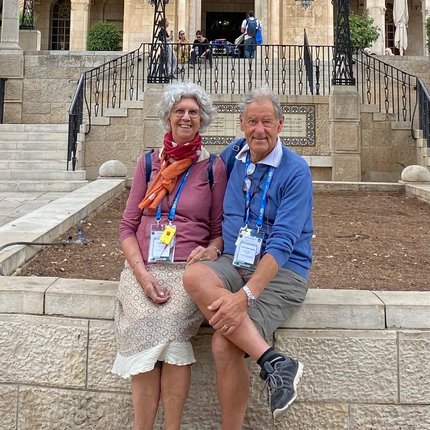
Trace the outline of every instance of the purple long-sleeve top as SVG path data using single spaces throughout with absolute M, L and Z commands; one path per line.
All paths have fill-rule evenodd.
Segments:
M 212 166 L 213 176 L 213 185 L 211 190 L 209 184 L 209 153 L 203 148 L 198 161 L 194 164 L 186 181 L 178 202 L 175 218 L 173 223 L 176 227 L 175 262 L 185 261 L 192 250 L 197 246 L 207 246 L 210 240 L 221 236 L 222 210 L 223 200 L 226 184 L 226 172 L 224 164 L 218 156 L 214 161 Z M 141 210 L 138 206 L 147 191 L 145 159 L 144 154 L 138 158 L 130 193 L 120 224 L 119 235 L 121 241 L 131 236 L 136 236 L 144 262 L 146 263 L 148 258 L 150 226 L 156 223 L 154 211 L 147 209 Z M 163 199 L 161 224 L 166 224 L 168 214 L 177 191 L 181 178 L 179 177 L 174 191 Z M 152 166 L 151 179 L 158 173 L 160 166 L 159 149 L 151 154 Z

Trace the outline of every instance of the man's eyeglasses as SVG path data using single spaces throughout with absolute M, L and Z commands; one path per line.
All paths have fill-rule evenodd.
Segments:
M 251 162 L 248 166 L 246 172 L 247 177 L 244 180 L 243 187 L 243 191 L 246 192 L 250 191 L 251 187 L 251 180 L 249 176 L 250 176 L 254 173 L 256 168 L 255 164 Z
M 194 119 L 200 116 L 200 112 L 196 110 L 190 110 L 178 109 L 173 112 L 176 117 L 181 118 L 187 113 L 190 118 Z

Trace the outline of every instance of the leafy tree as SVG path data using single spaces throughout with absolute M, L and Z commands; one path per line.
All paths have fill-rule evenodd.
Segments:
M 374 20 L 366 14 L 358 15 L 351 13 L 349 17 L 349 23 L 351 40 L 351 44 L 354 50 L 358 50 L 363 49 L 369 46 L 379 38 L 380 30 L 377 26 L 373 26 Z
M 121 35 L 115 24 L 107 22 L 98 22 L 89 30 L 87 40 L 87 50 L 92 51 L 115 51 L 119 49 L 120 39 L 121 41 Z

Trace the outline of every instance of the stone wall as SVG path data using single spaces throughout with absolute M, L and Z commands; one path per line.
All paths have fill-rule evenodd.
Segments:
M 329 104 L 330 96 L 280 96 L 281 103 L 292 105 L 313 105 L 315 109 L 315 138 L 313 146 L 292 146 L 291 149 L 305 157 L 311 168 L 314 180 L 326 180 L 395 182 L 399 180 L 403 168 L 400 163 L 406 165 L 417 164 L 417 146 L 410 134 L 410 123 L 401 123 L 394 120 L 390 115 L 376 113 L 375 106 L 359 106 L 358 120 L 355 126 L 359 128 L 358 137 L 359 141 L 354 150 L 336 151 L 338 158 L 353 157 L 360 159 L 357 174 L 352 178 L 348 163 L 343 163 L 334 157 L 335 153 L 332 140 L 336 137 L 330 134 Z M 142 102 L 128 102 L 122 104 L 123 108 L 109 111 L 104 117 L 93 122 L 91 131 L 82 143 L 83 153 L 80 163 L 86 170 L 88 179 L 97 179 L 99 167 L 107 160 L 118 159 L 127 166 L 129 176 L 132 176 L 137 157 L 145 150 L 159 146 L 162 141 L 163 132 L 156 114 L 156 105 L 163 87 L 159 85 L 146 89 Z M 215 104 L 238 103 L 241 95 L 221 95 L 213 94 L 212 98 Z M 227 136 L 242 137 L 236 122 L 228 122 L 223 131 Z M 344 134 L 336 138 L 342 140 L 348 148 L 352 132 L 348 126 L 353 123 L 349 120 L 343 126 Z M 217 153 L 223 149 L 223 145 L 208 145 L 209 151 Z M 355 99 L 347 97 L 345 103 L 353 105 Z M 335 176 L 333 169 L 334 163 L 337 167 Z M 209 129 L 205 135 L 210 135 Z
M 68 109 L 73 97 L 81 73 L 92 68 L 96 67 L 121 55 L 120 53 L 70 52 L 60 51 L 37 51 L 24 53 L 24 57 L 21 81 L 6 81 L 5 123 L 56 123 L 68 123 Z
M 268 415 L 266 399 L 260 395 L 263 387 L 257 376 L 257 367 L 252 363 L 252 394 L 244 428 L 252 430 L 278 429 L 329 430 L 374 428 L 379 429 L 427 429 L 430 421 L 430 357 L 430 292 L 389 292 L 338 290 L 310 290 L 304 305 L 295 316 L 275 333 L 274 343 L 276 347 L 299 358 L 306 367 L 300 384 L 298 399 L 284 418 L 275 425 Z M 0 277 L 0 344 L 2 355 L 0 365 L 0 430 L 62 429 L 132 430 L 132 411 L 129 382 L 113 376 L 110 372 L 115 353 L 113 323 L 114 299 L 117 287 L 116 282 L 46 278 Z M 193 342 L 198 362 L 193 366 L 192 386 L 183 421 L 183 430 L 219 429 L 219 413 L 215 394 L 213 363 L 210 351 L 210 328 L 203 327 Z M 162 428 L 159 421 L 156 430 Z

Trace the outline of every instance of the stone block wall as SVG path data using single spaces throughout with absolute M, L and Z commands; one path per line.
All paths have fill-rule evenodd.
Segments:
M 251 364 L 252 392 L 244 428 L 250 430 L 313 429 L 428 429 L 430 421 L 430 323 L 428 317 L 430 306 L 430 292 L 390 292 L 335 290 L 310 290 L 302 308 L 275 333 L 274 343 L 277 348 L 299 358 L 306 367 L 300 385 L 298 398 L 285 417 L 275 423 L 270 418 L 255 364 Z M 0 430 L 56 428 L 115 430 L 132 430 L 132 411 L 129 381 L 119 379 L 109 372 L 115 355 L 113 322 L 114 302 L 117 282 L 46 278 L 0 277 L 0 345 L 2 356 L 0 363 Z M 210 351 L 210 328 L 203 326 L 193 342 L 198 362 L 193 367 L 191 393 L 185 409 L 182 429 L 186 430 L 219 429 L 219 412 L 215 395 L 213 363 Z M 159 418 L 156 429 L 162 429 Z
M 22 80 L 13 86 L 13 82 L 7 81 L 5 107 L 5 123 L 34 123 L 38 124 L 61 123 L 68 123 L 68 109 L 73 97 L 81 73 L 92 68 L 96 67 L 121 55 L 120 53 L 71 52 L 61 51 L 33 51 L 24 53 Z

